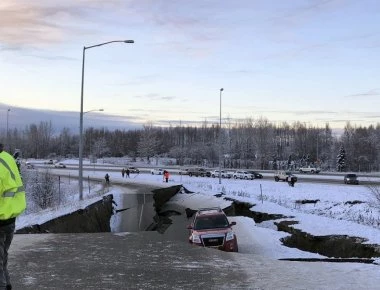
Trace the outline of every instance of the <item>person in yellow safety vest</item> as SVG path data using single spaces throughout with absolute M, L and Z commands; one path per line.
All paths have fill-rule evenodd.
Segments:
M 15 223 L 16 217 L 20 215 L 26 208 L 26 200 L 25 191 L 19 170 L 15 160 L 12 155 L 4 151 L 4 146 L 0 142 L 0 289 L 12 289 L 9 273 L 7 268 L 8 260 L 8 251 L 12 241 L 15 228 Z

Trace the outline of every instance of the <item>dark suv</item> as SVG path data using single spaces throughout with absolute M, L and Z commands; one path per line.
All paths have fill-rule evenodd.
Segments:
M 344 183 L 347 184 L 353 184 L 358 185 L 359 183 L 359 182 L 358 178 L 356 174 L 346 174 L 344 177 Z
M 262 174 L 255 171 L 248 171 L 248 173 L 253 174 L 255 179 L 262 179 L 263 177 L 263 175 Z
M 211 172 L 206 170 L 205 168 L 189 168 L 188 170 L 188 174 L 190 177 L 194 176 L 199 177 L 197 176 L 205 177 L 209 177 L 211 176 Z
M 235 222 L 229 222 L 227 217 L 221 208 L 216 207 L 214 208 L 206 208 L 198 209 L 194 216 L 192 223 L 188 226 L 189 232 L 189 242 L 196 245 L 201 246 L 220 249 L 221 250 L 231 252 L 238 252 L 237 238 L 231 227 L 237 223 Z

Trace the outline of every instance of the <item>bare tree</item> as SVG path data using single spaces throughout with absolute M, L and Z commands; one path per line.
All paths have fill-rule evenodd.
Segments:
M 267 169 L 269 162 L 271 158 L 272 148 L 271 144 L 273 139 L 273 127 L 266 118 L 261 117 L 257 120 L 255 125 L 256 131 L 256 139 L 255 137 L 256 143 L 257 153 L 257 157 L 260 163 L 260 169 Z
M 102 157 L 105 153 L 109 152 L 109 148 L 108 148 L 106 139 L 103 137 L 101 137 L 94 142 L 93 147 L 93 154 L 98 157 Z
M 29 179 L 28 189 L 28 193 L 31 195 L 32 199 L 36 205 L 38 205 L 41 209 L 45 209 L 54 205 L 58 202 L 58 195 L 59 193 L 57 188 L 57 184 L 54 179 L 55 177 L 47 170 L 41 173 L 39 172 Z
M 150 158 L 156 155 L 159 143 L 159 141 L 156 135 L 156 133 L 155 129 L 152 124 L 153 123 L 148 123 L 150 124 L 144 125 L 144 129 L 141 133 L 139 142 L 138 143 L 138 151 L 141 157 L 147 157 L 148 161 L 149 162 L 150 162 Z
M 367 187 L 369 190 L 372 196 L 373 201 L 372 202 L 372 206 L 376 208 L 380 211 L 380 187 L 378 186 L 372 185 L 368 185 Z

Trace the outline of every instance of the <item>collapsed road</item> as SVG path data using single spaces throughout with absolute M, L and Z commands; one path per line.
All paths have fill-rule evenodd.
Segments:
M 138 186 L 134 185 L 133 194 L 145 197 L 148 204 L 152 201 L 145 196 L 152 193 L 155 210 L 152 223 L 132 231 L 117 230 L 111 233 L 111 224 L 104 226 L 102 222 L 129 211 L 131 207 L 115 207 L 114 200 L 109 196 L 90 207 L 63 218 L 43 224 L 19 230 L 12 245 L 10 261 L 10 268 L 15 289 L 92 289 L 198 289 L 202 287 L 209 289 L 262 289 L 285 288 L 299 289 L 314 288 L 331 288 L 339 276 L 339 282 L 346 285 L 345 289 L 354 289 L 380 282 L 380 279 L 370 264 L 365 277 L 361 277 L 359 272 L 355 277 L 347 271 L 348 267 L 342 267 L 334 263 L 306 263 L 274 260 L 256 253 L 227 253 L 207 248 L 193 247 L 188 244 L 186 226 L 189 222 L 184 210 L 195 206 L 189 197 L 193 194 L 179 193 L 180 187 L 163 188 L 159 189 L 144 185 Z M 136 216 L 141 216 L 150 205 L 142 205 L 139 201 L 136 205 Z M 222 202 L 217 197 L 203 202 L 202 206 L 213 206 Z M 232 201 L 223 200 L 224 207 L 232 206 Z M 141 219 L 137 218 L 131 224 L 142 224 Z M 25 234 L 29 232 L 46 233 L 38 235 Z M 67 226 L 67 220 L 77 226 L 75 230 L 73 225 Z M 120 210 L 115 216 L 116 210 Z

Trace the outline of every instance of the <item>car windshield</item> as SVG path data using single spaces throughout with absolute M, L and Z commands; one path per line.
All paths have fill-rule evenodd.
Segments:
M 350 178 L 356 178 L 356 174 L 348 174 L 347 177 Z
M 207 229 L 220 228 L 227 228 L 229 225 L 227 218 L 223 215 L 218 215 L 214 216 L 208 216 L 198 217 L 195 222 L 194 229 L 197 230 Z

